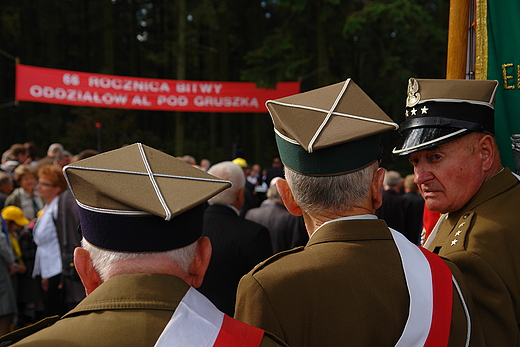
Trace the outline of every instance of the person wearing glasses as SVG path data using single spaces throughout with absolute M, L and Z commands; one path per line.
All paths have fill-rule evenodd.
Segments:
M 78 216 L 77 205 L 68 189 L 67 183 L 61 169 L 53 165 L 46 165 L 39 169 L 37 186 L 38 194 L 45 203 L 43 212 L 35 224 L 33 232 L 34 240 L 37 246 L 34 268 L 32 276 L 41 278 L 41 284 L 45 294 L 45 315 L 59 315 L 65 313 L 67 308 L 82 300 L 85 295 L 79 277 L 76 279 L 71 276 L 63 276 L 62 272 L 70 263 L 64 256 L 73 252 L 74 248 L 80 245 L 80 236 L 77 232 L 77 226 L 79 222 Z

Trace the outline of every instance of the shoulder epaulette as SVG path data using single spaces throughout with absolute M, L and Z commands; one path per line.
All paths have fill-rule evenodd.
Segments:
M 59 316 L 52 316 L 44 319 L 36 323 L 26 327 L 19 329 L 0 337 L 0 347 L 9 346 L 31 335 L 52 325 L 59 320 Z
M 253 268 L 252 273 L 254 273 L 262 268 L 267 265 L 287 255 L 299 252 L 303 250 L 305 246 L 301 246 L 288 250 L 279 252 L 260 263 Z
M 447 239 L 444 247 L 450 252 L 464 251 L 466 246 L 466 242 L 465 242 L 468 230 L 469 230 L 472 224 L 472 220 L 475 214 L 474 212 L 467 212 L 460 218 Z

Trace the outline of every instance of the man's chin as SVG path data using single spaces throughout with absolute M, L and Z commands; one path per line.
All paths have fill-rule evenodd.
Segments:
M 446 207 L 436 199 L 434 198 L 427 198 L 426 196 L 425 200 L 425 204 L 427 209 L 431 211 L 436 211 L 441 213 L 445 213 L 445 209 Z

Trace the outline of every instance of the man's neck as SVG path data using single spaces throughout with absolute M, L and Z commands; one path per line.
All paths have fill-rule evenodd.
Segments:
M 340 214 L 336 213 L 326 213 L 319 215 L 309 215 L 304 212 L 303 215 L 306 227 L 309 235 L 311 235 L 320 227 L 325 223 L 339 218 L 360 215 L 374 214 L 376 212 L 367 208 L 355 207 L 347 211 L 345 211 Z

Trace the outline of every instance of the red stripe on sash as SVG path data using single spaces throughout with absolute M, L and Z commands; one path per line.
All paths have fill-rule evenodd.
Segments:
M 432 347 L 447 346 L 448 344 L 451 323 L 453 294 L 452 274 L 449 268 L 439 256 L 430 252 L 422 247 L 419 247 L 430 264 L 432 278 L 433 292 L 433 310 L 431 326 L 428 337 L 424 345 L 426 347 Z
M 222 326 L 213 347 L 255 347 L 259 346 L 264 335 L 264 330 L 251 326 L 230 317 L 224 314 Z

